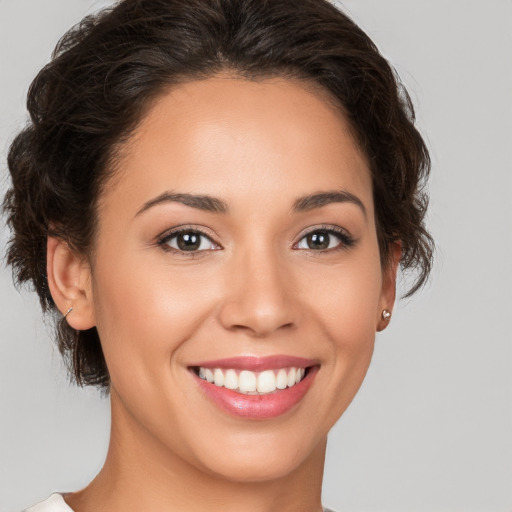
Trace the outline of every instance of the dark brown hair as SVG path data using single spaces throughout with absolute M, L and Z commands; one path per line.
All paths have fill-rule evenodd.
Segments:
M 97 198 L 114 168 L 116 151 L 129 136 L 156 97 L 174 84 L 227 71 L 251 79 L 280 76 L 312 81 L 330 92 L 341 106 L 358 141 L 369 160 L 372 173 L 378 239 L 383 265 L 387 260 L 392 242 L 402 242 L 402 270 L 417 270 L 417 277 L 407 295 L 411 295 L 425 283 L 432 265 L 433 241 L 423 225 L 428 200 L 422 190 L 430 169 L 428 150 L 414 125 L 414 111 L 408 95 L 397 76 L 366 34 L 327 0 L 123 0 L 114 7 L 84 19 L 58 42 L 51 62 L 41 70 L 30 87 L 27 103 L 31 121 L 13 142 L 7 159 L 13 183 L 5 198 L 3 207 L 13 234 L 6 257 L 19 284 L 32 281 L 45 311 L 56 309 L 48 289 L 46 269 L 46 242 L 49 235 L 63 238 L 77 253 L 87 255 L 95 232 Z M 59 348 L 78 383 L 108 388 L 109 378 L 96 328 L 76 332 L 60 317 L 57 327 Z

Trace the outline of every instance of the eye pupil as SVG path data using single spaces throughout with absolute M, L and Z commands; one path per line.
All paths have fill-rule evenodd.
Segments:
M 317 231 L 308 235 L 307 236 L 307 244 L 310 249 L 328 249 L 330 241 L 329 237 L 329 233 L 322 231 Z
M 201 241 L 200 235 L 193 233 L 181 233 L 177 235 L 177 244 L 180 250 L 187 251 L 191 251 L 196 250 L 200 247 Z

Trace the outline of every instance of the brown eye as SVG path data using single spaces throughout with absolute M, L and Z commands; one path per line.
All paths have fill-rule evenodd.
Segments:
M 341 228 L 337 229 L 331 228 L 333 229 L 317 229 L 303 236 L 296 245 L 295 249 L 304 249 L 308 250 L 321 251 L 340 248 L 348 248 L 354 244 L 353 238 Z
M 191 251 L 198 250 L 201 244 L 201 238 L 199 234 L 193 233 L 182 233 L 176 236 L 177 243 L 178 249 L 186 251 Z
M 327 232 L 323 231 L 316 231 L 318 232 L 311 233 L 306 236 L 306 242 L 309 249 L 314 249 L 321 250 L 329 248 L 330 243 L 332 235 Z
M 188 230 L 172 234 L 165 238 L 161 243 L 166 245 L 174 249 L 185 252 L 190 252 L 203 251 L 217 249 L 217 247 L 209 237 L 199 231 Z

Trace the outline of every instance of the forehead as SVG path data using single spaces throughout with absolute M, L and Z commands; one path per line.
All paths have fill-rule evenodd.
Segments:
M 141 203 L 168 190 L 213 195 L 234 204 L 258 197 L 260 201 L 281 199 L 283 203 L 313 191 L 344 189 L 357 194 L 371 211 L 371 178 L 366 159 L 352 135 L 346 118 L 326 91 L 302 81 L 278 78 L 255 81 L 239 78 L 218 76 L 204 80 L 188 82 L 174 87 L 157 99 L 122 150 L 118 167 L 119 175 L 115 187 L 105 191 L 110 200 L 118 196 Z

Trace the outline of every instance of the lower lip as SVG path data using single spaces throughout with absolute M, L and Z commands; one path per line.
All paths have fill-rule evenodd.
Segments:
M 193 374 L 198 384 L 204 393 L 217 405 L 227 412 L 235 416 L 250 419 L 268 419 L 280 416 L 291 409 L 300 402 L 307 392 L 312 384 L 315 376 L 318 370 L 317 366 L 309 368 L 307 374 L 302 381 L 292 387 L 281 390 L 276 390 L 275 392 L 263 395 L 245 395 L 226 388 L 217 386 Z

